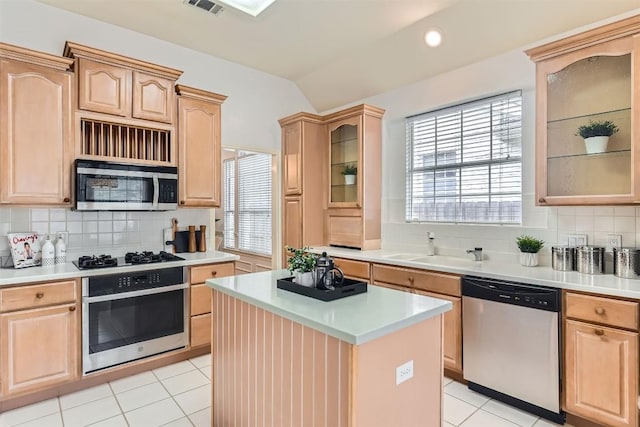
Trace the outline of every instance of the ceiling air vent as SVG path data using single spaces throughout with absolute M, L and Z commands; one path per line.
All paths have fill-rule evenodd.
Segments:
M 194 6 L 203 10 L 211 13 L 215 15 L 219 15 L 223 10 L 223 6 L 220 4 L 212 1 L 206 0 L 184 0 L 184 4 Z

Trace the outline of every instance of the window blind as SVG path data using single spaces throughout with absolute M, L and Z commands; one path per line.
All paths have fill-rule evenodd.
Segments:
M 406 220 L 410 222 L 430 221 L 437 222 L 505 223 L 520 223 L 522 214 L 521 187 L 521 146 L 522 132 L 521 125 L 522 103 L 521 92 L 517 91 L 406 118 L 407 175 Z
M 268 154 L 239 152 L 236 158 L 226 160 L 224 169 L 225 193 L 224 198 L 225 220 L 225 247 L 265 255 L 272 255 L 272 156 Z

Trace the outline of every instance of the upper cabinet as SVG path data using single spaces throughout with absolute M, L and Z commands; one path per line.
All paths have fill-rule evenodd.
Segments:
M 75 157 L 173 166 L 177 164 L 176 143 L 174 139 L 176 115 L 176 98 L 174 88 L 175 82 L 182 73 L 181 71 L 70 42 L 66 42 L 64 55 L 73 59 L 77 91 L 77 111 L 75 115 L 76 143 Z
M 357 180 L 358 170 L 362 170 L 360 161 L 361 145 L 362 116 L 358 115 L 345 119 L 336 121 L 328 124 L 328 132 L 330 136 L 329 146 L 330 172 L 330 194 L 329 207 L 361 207 L 361 180 Z
M 13 204 L 69 206 L 71 202 L 70 189 L 70 179 L 73 148 L 72 118 L 73 76 L 69 70 L 72 60 L 0 43 L 0 203 Z
M 538 205 L 574 205 L 629 204 L 640 202 L 640 150 L 638 112 L 640 95 L 640 15 L 561 40 L 531 49 L 526 52 L 536 64 L 536 197 Z M 579 131 L 579 127 L 605 123 L 614 124 L 618 131 L 606 138 L 584 140 Z M 593 133 L 584 136 L 602 136 L 612 132 L 595 128 Z
M 221 105 L 227 97 L 213 93 L 177 84 L 178 102 L 179 185 L 179 206 L 184 207 L 220 207 L 221 173 Z

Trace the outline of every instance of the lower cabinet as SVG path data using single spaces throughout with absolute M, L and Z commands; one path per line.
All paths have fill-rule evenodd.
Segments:
M 591 321 L 602 323 L 625 323 L 629 328 L 637 329 L 638 303 L 571 293 L 566 293 L 566 316 L 579 318 L 575 320 L 569 318 L 565 319 L 565 410 L 570 413 L 610 427 L 638 427 L 638 411 L 637 402 L 639 390 L 638 381 L 638 345 L 639 335 L 637 331 L 632 331 L 591 323 Z M 628 310 L 630 304 L 635 305 L 634 310 Z M 629 312 L 628 316 L 620 315 Z
M 0 315 L 0 371 L 1 391 L 3 396 L 27 392 L 38 391 L 79 378 L 80 369 L 80 342 L 79 338 L 80 316 L 76 299 L 76 281 L 66 281 L 2 289 L 0 293 L 3 311 Z M 60 299 L 67 300 L 65 304 L 58 304 L 41 307 L 48 302 Z
M 190 345 L 192 348 L 211 344 L 211 328 L 212 324 L 211 317 L 211 289 L 203 282 L 208 279 L 235 275 L 235 267 L 233 262 L 223 263 L 191 267 L 190 272 Z

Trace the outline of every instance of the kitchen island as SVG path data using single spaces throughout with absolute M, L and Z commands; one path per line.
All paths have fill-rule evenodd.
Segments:
M 287 269 L 207 280 L 207 285 L 213 289 L 212 310 L 213 315 L 212 342 L 213 367 L 212 394 L 212 425 L 263 425 L 390 426 L 440 425 L 442 411 L 441 394 L 442 380 L 442 331 L 443 313 L 451 309 L 451 302 L 369 285 L 368 292 L 329 302 L 324 302 L 276 288 L 276 280 L 291 276 Z

